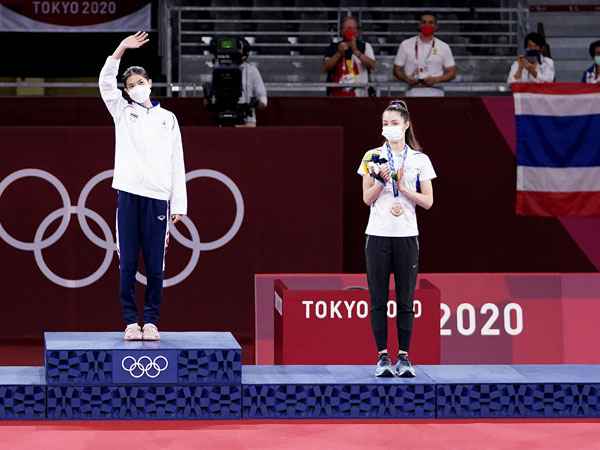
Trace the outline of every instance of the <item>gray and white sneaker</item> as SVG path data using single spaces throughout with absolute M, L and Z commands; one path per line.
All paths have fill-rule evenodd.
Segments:
M 379 357 L 375 372 L 375 377 L 393 377 L 394 374 L 391 361 L 387 353 L 380 353 Z
M 142 340 L 143 337 L 142 332 L 140 327 L 137 323 L 134 323 L 127 325 L 124 335 L 124 340 L 127 341 Z
M 416 377 L 416 372 L 412 366 L 407 354 L 399 354 L 395 368 L 395 375 L 399 377 Z

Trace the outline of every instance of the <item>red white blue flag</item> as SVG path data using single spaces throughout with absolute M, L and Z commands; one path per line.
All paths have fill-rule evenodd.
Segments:
M 512 85 L 514 96 L 517 142 L 517 188 L 516 211 L 519 215 L 564 217 L 571 216 L 600 216 L 600 86 L 580 83 L 517 83 Z

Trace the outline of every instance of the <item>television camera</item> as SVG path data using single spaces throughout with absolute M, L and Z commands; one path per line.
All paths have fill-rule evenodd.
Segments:
M 212 111 L 212 116 L 216 124 L 222 126 L 232 126 L 244 124 L 246 117 L 252 114 L 252 109 L 256 107 L 258 103 L 257 98 L 252 98 L 248 104 L 237 104 L 242 94 L 242 70 L 240 66 L 249 57 L 250 45 L 246 39 L 239 37 L 215 37 L 210 41 L 209 50 L 213 56 L 213 70 L 211 83 L 204 85 L 205 96 L 207 100 L 206 107 Z

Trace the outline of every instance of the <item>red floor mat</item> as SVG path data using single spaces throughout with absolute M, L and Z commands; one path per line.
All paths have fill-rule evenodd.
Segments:
M 0 448 L 13 450 L 30 449 L 43 450 L 102 449 L 118 450 L 125 448 L 137 448 L 145 450 L 165 449 L 276 449 L 280 450 L 297 449 L 411 449 L 528 449 L 600 449 L 600 419 L 579 420 L 487 420 L 483 421 L 463 420 L 401 421 L 215 421 L 177 421 L 135 422 L 127 421 L 93 422 L 0 422 Z

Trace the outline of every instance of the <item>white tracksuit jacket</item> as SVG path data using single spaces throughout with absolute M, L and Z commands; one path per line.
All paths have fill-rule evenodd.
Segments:
M 164 109 L 156 102 L 151 109 L 134 102 L 130 104 L 123 97 L 121 92 L 117 87 L 117 77 L 120 61 L 109 56 L 100 74 L 99 85 L 101 96 L 114 120 L 116 144 L 114 174 L 112 188 L 130 193 L 151 198 L 170 201 L 170 214 L 187 214 L 187 198 L 185 180 L 185 171 L 181 136 L 178 122 L 174 114 Z

